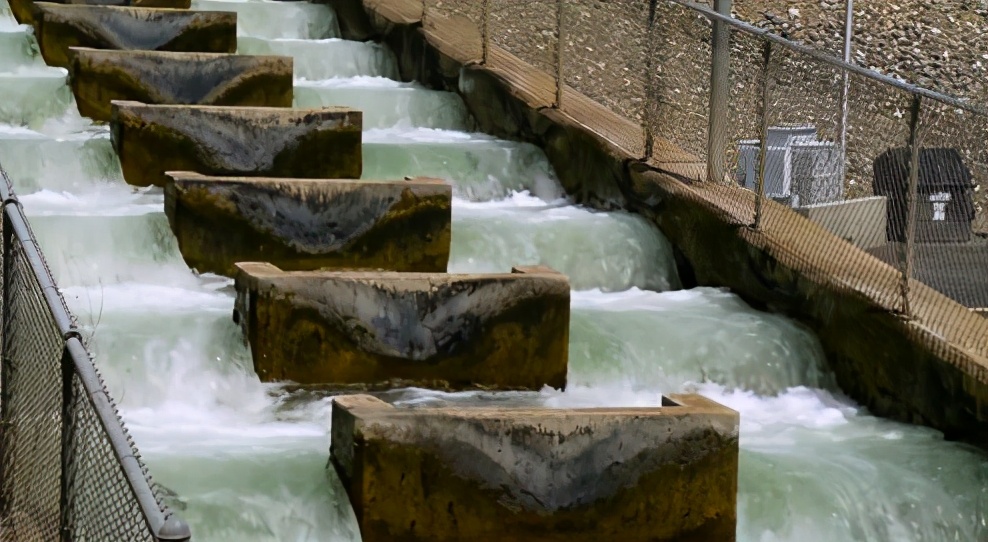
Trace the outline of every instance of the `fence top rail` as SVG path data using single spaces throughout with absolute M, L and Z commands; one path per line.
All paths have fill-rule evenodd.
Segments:
M 73 371 L 80 380 L 110 444 L 119 465 L 129 485 L 155 539 L 161 541 L 187 541 L 192 538 L 188 525 L 174 514 L 156 498 L 133 442 L 119 418 L 115 404 L 108 393 L 89 352 L 83 344 L 75 322 L 55 281 L 14 191 L 12 182 L 4 168 L 0 164 L 0 200 L 2 204 L 2 212 L 7 214 L 14 236 L 22 246 L 29 266 L 44 294 L 46 304 L 61 334 L 73 365 Z
M 754 35 L 780 46 L 843 70 L 914 95 L 921 96 L 977 115 L 988 116 L 988 108 L 948 95 L 915 85 L 845 61 L 830 54 L 803 44 L 797 43 L 777 35 L 766 29 L 759 28 L 751 24 L 717 12 L 706 5 L 688 0 L 660 0 L 677 4 L 701 14 L 711 20 L 725 23 L 744 33 Z

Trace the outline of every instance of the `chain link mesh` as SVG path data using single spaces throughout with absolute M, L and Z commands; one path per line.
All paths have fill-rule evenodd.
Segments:
M 645 123 L 654 140 L 652 161 L 659 164 L 676 163 L 695 163 L 693 179 L 705 179 L 709 120 L 711 48 L 711 24 L 709 19 L 679 4 L 663 1 L 656 4 L 655 23 L 650 31 L 648 56 L 650 63 Z
M 489 4 L 489 14 L 488 30 L 491 43 L 501 48 L 554 78 L 558 78 L 558 15 L 557 0 L 487 0 Z
M 151 479 L 88 352 L 78 338 L 71 333 L 72 320 L 56 287 L 27 222 L 17 204 L 10 204 L 3 211 L 2 232 L 4 247 L 2 258 L 4 305 L 2 332 L 3 355 L 0 380 L 0 541 L 70 540 L 159 541 L 155 530 L 168 523 L 179 533 L 186 529 L 180 521 L 169 521 L 172 515 Z M 3 172 L 7 197 L 13 196 L 9 181 Z
M 983 188 L 988 178 L 988 115 L 923 98 L 920 108 L 918 134 L 918 174 L 915 196 L 913 243 L 909 275 L 964 305 L 978 309 L 988 309 L 988 225 L 986 221 L 986 200 Z M 909 294 L 913 305 L 923 295 L 922 291 L 911 288 Z M 984 341 L 984 337 L 969 336 L 964 339 L 969 346 Z M 941 311 L 929 316 L 938 320 L 947 319 L 947 313 Z
M 958 307 L 928 297 L 937 292 L 974 309 L 988 309 L 988 279 L 978 273 L 988 262 L 988 156 L 983 146 L 988 132 L 988 117 L 978 109 L 845 67 L 833 58 L 776 41 L 754 28 L 727 22 L 729 66 L 720 80 L 714 77 L 715 26 L 710 16 L 686 1 L 510 0 L 425 0 L 426 28 L 454 21 L 443 33 L 463 47 L 496 50 L 504 69 L 519 76 L 543 107 L 554 106 L 616 146 L 702 186 L 736 224 L 771 230 L 800 248 L 800 258 L 830 262 L 821 277 L 861 291 L 887 307 L 915 317 L 912 301 L 939 308 L 922 318 L 943 318 Z M 835 56 L 843 47 L 844 3 L 837 1 L 795 0 L 776 13 L 759 2 L 734 2 L 735 15 L 772 34 L 797 40 Z M 862 3 L 855 19 L 857 63 L 867 65 L 881 39 L 861 22 L 885 13 L 885 3 Z M 916 137 L 921 177 L 915 193 L 909 191 L 912 137 Z M 726 97 L 724 109 L 711 115 L 711 86 L 714 79 Z M 532 85 L 533 77 L 561 89 L 559 100 L 546 98 L 544 84 Z M 919 115 L 919 129 L 912 129 L 914 99 L 927 94 Z M 914 30 L 889 28 L 897 47 Z M 929 17 L 938 18 L 944 10 L 930 8 Z M 910 279 L 934 288 L 911 287 Z
M 911 95 L 860 75 L 848 73 L 833 63 L 775 44 L 771 52 L 766 165 L 764 175 L 765 195 L 794 210 L 847 242 L 850 246 L 834 243 L 823 245 L 828 260 L 851 262 L 864 256 L 863 252 L 878 257 L 895 268 L 894 272 L 857 274 L 850 279 L 855 288 L 868 292 L 887 306 L 906 311 L 903 288 L 904 255 L 897 245 L 888 243 L 891 236 L 904 222 L 906 202 L 896 184 L 886 182 L 891 171 L 899 171 L 902 166 L 900 153 L 893 150 L 908 147 Z M 843 112 L 845 95 L 847 102 L 846 120 Z
M 484 8 L 485 2 L 473 0 L 424 0 L 422 24 L 426 31 L 452 39 L 456 44 L 458 54 L 462 56 L 461 60 L 473 62 L 478 62 L 482 60 L 483 54 L 482 46 L 484 39 L 483 33 L 484 23 Z
M 923 98 L 915 136 L 912 125 L 914 100 L 924 92 L 845 68 L 835 60 L 772 40 L 762 34 L 732 24 L 726 111 L 720 117 L 724 122 L 711 122 L 711 82 L 714 63 L 714 25 L 708 16 L 681 2 L 659 0 L 649 43 L 650 71 L 645 123 L 654 139 L 652 163 L 696 181 L 708 181 L 708 171 L 726 175 L 715 181 L 742 186 L 748 191 L 702 188 L 739 222 L 766 230 L 813 254 L 814 262 L 828 261 L 831 271 L 821 276 L 866 293 L 884 305 L 930 323 L 946 324 L 950 318 L 964 318 L 955 305 L 934 297 L 941 294 L 974 309 L 988 308 L 988 280 L 982 271 L 988 267 L 988 175 L 988 115 L 949 99 Z M 806 15 L 822 10 L 836 17 L 844 12 L 813 2 L 790 2 L 787 13 L 765 13 L 764 27 L 779 35 L 803 30 Z M 910 193 L 911 137 L 916 137 L 919 177 L 916 193 Z M 958 322 L 957 344 L 970 347 L 984 342 L 982 337 L 960 336 L 973 326 Z M 814 33 L 811 39 L 839 51 L 842 35 Z M 822 236 L 810 224 L 843 239 L 844 244 Z M 754 9 L 752 5 L 736 3 L 736 12 Z M 793 220 L 791 211 L 809 219 L 809 223 Z
M 567 87 L 630 122 L 626 128 L 606 128 L 616 123 L 602 111 L 598 113 L 579 99 L 567 100 L 564 94 L 560 109 L 569 112 L 589 126 L 605 128 L 607 138 L 636 157 L 644 157 L 645 151 L 644 125 L 648 66 L 649 2 L 563 2 L 560 27 L 561 81 Z
M 72 539 L 145 541 L 152 542 L 156 539 L 149 530 L 133 489 L 129 484 L 100 423 L 99 418 L 78 375 L 73 374 L 70 428 L 72 437 L 66 465 L 69 476 L 66 528 L 75 535 Z
M 5 540 L 58 540 L 60 531 L 61 463 L 61 363 L 63 347 L 62 336 L 46 304 L 40 285 L 29 266 L 21 244 L 13 240 L 5 263 L 9 272 L 6 323 L 4 331 L 3 403 L 2 472 L 3 517 L 0 525 Z M 4 224 L 4 236 L 9 235 L 9 224 Z

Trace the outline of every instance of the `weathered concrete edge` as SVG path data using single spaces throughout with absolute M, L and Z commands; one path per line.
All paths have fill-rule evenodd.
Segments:
M 699 395 L 673 395 L 663 398 L 661 407 L 631 408 L 574 408 L 492 407 L 401 409 L 367 395 L 337 396 L 333 402 L 330 460 L 353 500 L 362 532 L 369 527 L 372 539 L 380 539 L 381 510 L 369 510 L 370 518 L 363 517 L 364 505 L 389 507 L 372 496 L 366 504 L 364 492 L 369 489 L 364 470 L 376 471 L 366 454 L 373 447 L 403 447 L 413 455 L 421 453 L 442 465 L 457 479 L 468 480 L 486 493 L 494 489 L 497 502 L 506 509 L 524 508 L 541 515 L 551 511 L 566 513 L 604 503 L 617 494 L 639 487 L 646 473 L 638 470 L 665 464 L 679 465 L 676 470 L 702 465 L 716 455 L 726 469 L 715 488 L 706 487 L 701 480 L 691 479 L 691 487 L 679 489 L 694 493 L 712 509 L 689 500 L 685 517 L 653 526 L 652 535 L 686 536 L 691 530 L 719 529 L 717 540 L 733 540 L 737 492 L 739 413 Z M 652 438 L 628 441 L 619 436 L 625 424 L 633 431 L 651 427 Z M 437 539 L 450 539 L 449 534 L 427 531 L 433 524 L 425 520 L 423 537 L 444 534 Z M 386 521 L 400 527 L 400 519 L 385 512 Z M 468 513 L 462 520 L 471 525 L 473 518 Z M 566 476 L 556 471 L 576 468 Z M 513 448 L 503 456 L 501 446 Z M 584 435 L 583 426 L 596 428 Z M 613 471 L 615 464 L 628 466 Z M 399 484 L 404 490 L 404 473 Z M 537 426 L 537 435 L 529 433 Z M 678 501 L 681 496 L 667 497 Z
M 394 271 L 434 272 L 447 270 L 451 239 L 452 186 L 442 179 L 422 177 L 389 180 L 214 176 L 185 171 L 165 171 L 165 212 L 186 264 L 199 271 L 231 276 L 237 261 L 269 261 L 287 270 L 314 269 L 386 269 Z
M 475 389 L 536 390 L 548 385 L 557 389 L 566 389 L 571 285 L 565 275 L 543 266 L 516 267 L 509 273 L 464 273 L 351 270 L 283 271 L 268 262 L 240 262 L 235 264 L 237 298 L 233 314 L 252 350 L 256 371 L 263 377 L 315 385 L 366 384 L 365 389 L 380 389 L 382 384 L 402 382 L 442 389 Z M 318 342 L 305 346 L 301 357 L 329 361 L 331 366 L 308 366 L 304 374 L 279 368 L 296 363 L 298 346 L 311 338 L 306 321 L 327 332 Z M 504 349 L 506 335 L 516 347 Z M 302 334 L 296 333 L 299 321 L 303 323 Z M 424 315 L 422 301 L 430 301 Z M 361 327 L 369 332 L 353 333 Z
M 531 142 L 544 149 L 568 192 L 581 202 L 602 209 L 624 208 L 650 217 L 675 246 L 685 285 L 726 286 L 756 307 L 779 311 L 806 324 L 817 332 L 842 389 L 877 414 L 902 421 L 931 426 L 943 432 L 947 438 L 965 440 L 988 449 L 988 359 L 954 345 L 933 331 L 892 313 L 861 292 L 839 287 L 799 265 L 787 263 L 785 247 L 776 240 L 732 223 L 724 211 L 688 187 L 689 177 L 649 167 L 555 110 L 530 106 L 517 89 L 491 69 L 445 55 L 423 32 L 420 21 L 388 19 L 392 11 L 379 9 L 380 0 L 333 0 L 348 16 L 339 18 L 344 37 L 378 39 L 395 51 L 403 79 L 415 79 L 431 87 L 459 92 L 476 118 L 481 130 L 498 136 Z M 653 201 L 644 201 L 636 191 L 632 167 L 652 171 L 646 176 Z M 694 234 L 698 224 L 706 224 L 719 232 L 719 243 Z M 470 95 L 482 86 L 493 94 L 484 96 L 486 113 L 475 106 L 482 101 Z M 866 383 L 864 372 L 875 378 Z

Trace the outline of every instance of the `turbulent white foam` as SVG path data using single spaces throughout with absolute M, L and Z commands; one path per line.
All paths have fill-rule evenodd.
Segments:
M 365 76 L 336 77 L 317 79 L 296 78 L 296 86 L 318 89 L 403 89 L 433 92 L 417 82 L 403 82 L 382 76 Z
M 137 216 L 162 212 L 163 204 L 163 196 L 159 190 L 137 189 L 117 183 L 97 186 L 95 190 L 87 191 L 77 195 L 67 191 L 56 191 L 44 189 L 28 194 L 19 194 L 19 200 L 32 216 L 47 216 L 51 215 L 70 216 L 95 216 L 112 217 Z
M 480 203 L 456 199 L 453 204 L 453 230 L 449 272 L 507 272 L 515 265 L 547 265 L 568 276 L 573 289 L 602 288 L 608 290 L 623 290 L 633 287 L 662 290 L 680 287 L 671 246 L 660 232 L 644 218 L 624 212 L 604 213 L 569 204 L 564 200 L 548 203 L 527 193 L 515 193 L 503 200 Z
M 362 140 L 366 143 L 391 144 L 452 144 L 473 143 L 479 145 L 495 145 L 503 147 L 512 143 L 503 140 L 499 140 L 489 135 L 482 133 L 470 133 L 456 130 L 438 129 L 426 127 L 371 128 L 364 131 Z
M 192 9 L 200 10 L 233 11 L 237 12 L 237 35 L 264 38 L 309 38 L 320 39 L 340 36 L 339 26 L 334 12 L 329 6 L 305 2 L 288 2 L 261 0 L 193 0 Z
M 812 333 L 784 317 L 754 310 L 734 294 L 711 288 L 696 288 L 692 290 L 659 293 L 633 289 L 620 293 L 572 292 L 570 362 L 570 382 L 579 385 L 598 385 L 608 382 L 628 383 L 637 389 L 656 389 L 670 393 L 691 382 L 712 382 L 765 395 L 775 395 L 793 386 L 804 385 L 830 389 L 834 388 L 833 378 L 826 366 L 821 345 Z
M 193 526 L 195 538 L 217 542 L 254 540 L 287 541 L 360 541 L 357 525 L 344 490 L 336 477 L 327 474 L 326 455 L 328 444 L 325 439 L 311 440 L 288 439 L 283 449 L 273 451 L 260 449 L 252 453 L 232 453 L 194 459 L 195 475 L 189 475 L 190 461 L 165 458 L 155 462 L 154 478 L 179 494 L 172 503 Z
M 33 66 L 21 66 L 5 73 L 0 73 L 0 88 L 4 88 L 4 95 L 0 103 L 0 123 L 36 126 L 51 117 L 62 115 L 73 103 L 72 93 L 67 84 L 67 71 L 63 69 Z
M 425 127 L 434 129 L 467 130 L 472 126 L 473 122 L 461 98 L 455 93 L 431 90 L 399 84 L 384 86 L 375 84 L 370 86 L 328 85 L 323 82 L 315 84 L 297 81 L 294 91 L 294 105 L 300 108 L 314 108 L 330 106 L 342 106 L 363 111 L 363 129 L 398 127 L 402 128 Z
M 982 454 L 966 446 L 945 443 L 935 431 L 872 417 L 848 400 L 823 391 L 796 387 L 774 397 L 762 397 L 746 391 L 727 391 L 715 384 L 700 385 L 698 392 L 741 412 L 741 455 L 739 472 L 738 541 L 766 541 L 898 540 L 911 541 L 956 540 L 980 541 L 988 532 L 985 527 L 988 472 L 988 463 Z
M 71 309 L 79 314 L 88 316 L 98 308 L 107 312 L 130 313 L 146 313 L 150 310 L 152 314 L 204 312 L 210 311 L 227 313 L 232 310 L 233 302 L 231 296 L 203 289 L 192 279 L 186 281 L 181 279 L 181 275 L 175 274 L 172 285 L 150 284 L 135 282 L 101 285 L 90 287 L 78 286 L 60 287 Z
M 514 191 L 528 190 L 541 199 L 554 200 L 563 196 L 563 190 L 543 151 L 532 144 L 499 140 L 466 133 L 436 130 L 417 129 L 408 131 L 386 130 L 365 132 L 363 151 L 363 179 L 393 179 L 408 176 L 426 176 L 442 178 L 452 183 L 456 196 L 473 200 L 485 200 L 507 197 Z
M 300 81 L 314 81 L 328 80 L 345 81 L 349 78 L 377 78 L 398 79 L 399 75 L 395 58 L 393 52 L 384 45 L 372 42 L 353 42 L 334 38 L 321 40 L 277 39 L 254 38 L 241 36 L 238 40 L 238 53 L 243 54 L 274 54 L 293 57 L 294 77 Z
M 161 285 L 180 282 L 191 283 L 191 274 L 180 258 L 177 244 L 164 214 L 159 211 L 155 213 L 120 215 L 45 215 L 32 217 L 32 224 L 40 245 L 46 253 L 53 272 L 62 286 L 107 286 L 119 283 L 146 281 Z

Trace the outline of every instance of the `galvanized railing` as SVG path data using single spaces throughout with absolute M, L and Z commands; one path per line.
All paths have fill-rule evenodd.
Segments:
M 2 338 L 2 361 L 0 365 L 0 540 L 131 541 L 188 541 L 191 537 L 188 526 L 162 502 L 136 447 L 125 427 L 56 285 L 6 173 L 1 168 L 0 197 L 2 204 L 2 315 L 0 319 Z
M 695 182 L 725 185 L 732 213 L 743 226 L 787 236 L 791 245 L 815 251 L 818 239 L 805 234 L 802 221 L 767 219 L 779 203 L 848 242 L 845 250 L 827 256 L 829 261 L 862 270 L 852 286 L 880 298 L 883 304 L 909 318 L 940 325 L 954 317 L 957 307 L 938 299 L 920 315 L 914 305 L 930 291 L 916 286 L 920 281 L 976 312 L 988 308 L 988 160 L 988 112 L 983 107 L 857 66 L 730 17 L 730 0 L 693 3 L 680 0 L 651 0 L 638 2 L 582 0 L 423 0 L 423 24 L 427 30 L 466 21 L 476 26 L 476 61 L 496 67 L 510 56 L 546 74 L 552 88 L 541 98 L 546 106 L 562 110 L 635 158 L 672 169 Z M 606 108 L 631 124 L 594 119 L 589 102 Z M 983 347 L 984 336 L 962 337 L 961 345 Z

